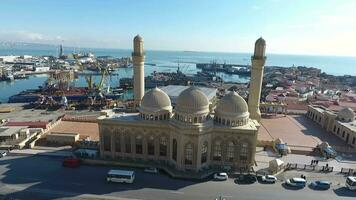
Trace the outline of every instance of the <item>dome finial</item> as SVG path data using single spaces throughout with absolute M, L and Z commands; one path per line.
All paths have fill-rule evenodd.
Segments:
M 138 56 L 142 56 L 143 54 L 143 39 L 138 33 L 134 38 L 133 42 L 134 44 L 134 50 L 133 54 Z
M 265 56 L 265 51 L 266 43 L 262 36 L 257 40 L 256 39 L 254 53 L 254 58 L 261 59 L 259 58 L 264 58 Z

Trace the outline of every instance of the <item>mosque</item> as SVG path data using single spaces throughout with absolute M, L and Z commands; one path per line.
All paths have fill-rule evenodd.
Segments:
M 226 169 L 236 171 L 253 167 L 257 140 L 258 130 L 260 126 L 259 121 L 261 116 L 259 106 L 264 64 L 266 59 L 265 54 L 265 42 L 261 37 L 256 41 L 254 53 L 252 57 L 252 74 L 250 86 L 249 104 L 235 92 L 231 92 L 224 96 L 215 105 L 206 95 L 200 87 L 189 86 L 178 94 L 174 105 L 169 95 L 159 88 L 155 88 L 144 93 L 144 61 L 143 38 L 138 35 L 134 38 L 134 50 L 132 54 L 134 71 L 134 101 L 137 108 L 137 113 L 126 113 L 107 115 L 98 118 L 100 138 L 100 154 L 102 158 L 120 161 L 121 160 L 142 161 L 139 163 L 154 163 L 167 166 L 177 171 L 186 171 L 199 172 L 210 169 Z

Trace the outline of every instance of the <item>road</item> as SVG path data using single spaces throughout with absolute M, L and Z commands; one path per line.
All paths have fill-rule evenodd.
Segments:
M 222 182 L 209 181 L 197 182 L 185 180 L 173 179 L 164 174 L 148 174 L 144 173 L 139 169 L 134 169 L 136 173 L 136 179 L 134 184 L 106 183 L 105 176 L 110 167 L 94 166 L 82 166 L 76 169 L 67 168 L 61 167 L 61 159 L 57 158 L 42 156 L 9 156 L 4 158 L 0 158 L 0 199 L 24 199 L 28 200 L 55 199 L 139 199 L 157 200 L 176 199 L 214 199 L 222 195 L 226 200 L 233 199 L 245 200 L 286 199 L 290 200 L 297 199 L 301 199 L 305 200 L 312 199 L 355 199 L 356 193 L 349 191 L 342 186 L 333 186 L 333 188 L 327 191 L 315 191 L 307 187 L 300 190 L 292 190 L 284 187 L 281 182 L 274 184 L 265 184 L 257 183 L 250 185 L 243 185 L 235 184 L 233 179 Z

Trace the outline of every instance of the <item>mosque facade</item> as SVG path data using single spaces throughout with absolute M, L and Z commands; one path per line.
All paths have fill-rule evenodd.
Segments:
M 188 87 L 178 95 L 175 106 L 173 107 L 169 96 L 159 88 L 155 88 L 148 91 L 143 95 L 142 87 L 143 61 L 141 57 L 134 67 L 139 67 L 139 71 L 134 69 L 134 76 L 138 75 L 138 79 L 134 86 L 134 95 L 140 95 L 144 97 L 135 96 L 138 113 L 125 113 L 102 116 L 98 118 L 100 138 L 100 154 L 102 158 L 117 160 L 125 160 L 138 161 L 165 165 L 180 171 L 202 171 L 213 168 L 227 169 L 236 171 L 252 167 L 255 160 L 255 151 L 259 126 L 258 119 L 251 119 L 249 109 L 257 113 L 257 109 L 248 105 L 244 99 L 235 92 L 231 92 L 222 97 L 214 106 L 199 87 L 192 86 Z M 137 35 L 134 40 L 134 56 L 144 56 L 143 55 L 143 39 Z M 265 42 L 261 37 L 256 43 L 255 53 L 259 55 L 254 59 L 265 59 L 264 54 Z M 253 87 L 260 87 L 261 79 Z M 253 88 L 254 93 L 259 92 L 260 88 Z M 256 62 L 262 67 L 261 62 Z M 259 104 L 254 100 L 254 105 Z M 263 78 L 259 75 L 257 79 Z

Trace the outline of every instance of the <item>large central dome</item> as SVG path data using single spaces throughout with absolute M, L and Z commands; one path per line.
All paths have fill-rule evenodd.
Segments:
M 199 88 L 192 86 L 183 91 L 178 97 L 177 100 L 176 110 L 177 112 L 186 113 L 193 113 L 191 114 L 204 113 L 209 112 L 209 101 L 207 97 Z

